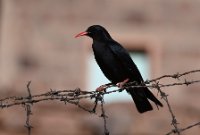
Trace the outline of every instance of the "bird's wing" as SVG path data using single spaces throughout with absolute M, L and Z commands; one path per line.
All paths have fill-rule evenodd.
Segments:
M 113 42 L 109 44 L 109 46 L 112 52 L 115 56 L 120 62 L 124 67 L 125 69 L 123 70 L 127 70 L 131 75 L 134 79 L 132 80 L 139 82 L 143 81 L 143 79 L 137 67 L 126 50 L 118 43 L 116 42 L 113 43 Z

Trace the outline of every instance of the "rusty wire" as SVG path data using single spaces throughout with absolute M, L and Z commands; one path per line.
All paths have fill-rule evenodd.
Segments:
M 145 81 L 144 83 L 139 85 L 134 82 L 129 83 L 122 89 L 117 89 L 109 91 L 104 91 L 100 92 L 96 91 L 84 91 L 79 88 L 72 90 L 54 90 L 50 89 L 50 90 L 44 93 L 33 95 L 31 93 L 31 89 L 30 87 L 31 81 L 28 82 L 27 87 L 28 96 L 20 96 L 22 97 L 16 96 L 8 97 L 1 99 L 0 100 L 0 107 L 3 109 L 19 105 L 23 105 L 25 109 L 26 113 L 26 118 L 25 127 L 27 128 L 28 134 L 29 135 L 31 135 L 31 129 L 33 128 L 30 123 L 30 116 L 32 115 L 31 108 L 32 108 L 34 104 L 51 100 L 51 101 L 54 100 L 64 102 L 65 104 L 69 103 L 74 105 L 81 109 L 90 113 L 96 114 L 96 108 L 97 108 L 99 103 L 100 103 L 101 113 L 100 117 L 102 117 L 103 121 L 104 133 L 105 135 L 109 135 L 109 131 L 107 127 L 107 117 L 106 112 L 104 106 L 105 102 L 104 101 L 104 95 L 111 94 L 115 92 L 119 92 L 123 91 L 127 88 L 132 87 L 136 88 L 137 87 L 147 87 L 155 89 L 158 91 L 162 99 L 166 102 L 171 118 L 171 125 L 173 126 L 172 130 L 165 134 L 168 135 L 175 134 L 180 135 L 182 131 L 183 132 L 196 126 L 200 126 L 200 122 L 197 122 L 188 126 L 184 128 L 179 127 L 178 125 L 178 121 L 168 99 L 168 95 L 161 89 L 165 87 L 170 87 L 184 85 L 186 86 L 198 83 L 200 83 L 200 80 L 187 80 L 182 77 L 189 75 L 189 74 L 200 73 L 200 70 L 193 70 L 186 72 L 182 73 L 178 73 L 170 75 L 164 75 L 160 77 L 150 80 Z M 93 108 L 89 109 L 83 105 L 79 104 L 82 99 L 89 99 L 87 100 L 95 99 Z M 166 78 L 176 79 L 175 80 L 177 81 L 172 83 L 166 84 L 162 84 L 158 81 L 160 81 Z M 116 85 L 111 85 L 108 87 L 116 87 Z

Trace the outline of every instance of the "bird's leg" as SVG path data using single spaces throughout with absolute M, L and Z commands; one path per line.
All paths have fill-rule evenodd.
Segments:
M 129 78 L 128 78 L 124 80 L 123 81 L 116 84 L 119 88 L 123 88 L 125 84 L 129 81 Z
M 96 87 L 96 91 L 100 91 L 98 92 L 102 91 L 106 91 L 106 89 L 113 85 L 113 83 L 110 83 L 102 85 L 97 88 Z

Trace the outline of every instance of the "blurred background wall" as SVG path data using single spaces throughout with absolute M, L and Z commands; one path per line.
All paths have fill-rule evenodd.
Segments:
M 17 95 L 26 95 L 26 85 L 29 80 L 33 81 L 31 87 L 33 94 L 45 92 L 51 89 L 74 89 L 79 87 L 83 90 L 95 90 L 90 87 L 92 82 L 89 76 L 93 76 L 92 80 L 97 79 L 98 81 L 98 76 L 90 70 L 90 58 L 92 55 L 91 46 L 92 40 L 88 38 L 75 39 L 74 36 L 78 33 L 87 29 L 88 25 L 99 24 L 105 27 L 113 37 L 131 52 L 138 52 L 147 58 L 148 64 L 148 75 L 147 79 L 155 78 L 165 74 L 173 74 L 178 72 L 182 72 L 199 68 L 200 64 L 199 60 L 200 56 L 200 0 L 170 0 L 166 1 L 154 0 L 103 0 L 99 1 L 95 0 L 8 0 L 0 0 L 0 98 Z M 34 135 L 40 135 L 44 134 L 53 135 L 94 135 L 102 134 L 103 130 L 102 119 L 82 111 L 74 106 L 66 105 L 51 101 L 53 102 L 34 105 L 31 120 Z M 171 130 L 171 118 L 166 106 L 158 111 L 154 106 L 154 111 L 143 114 L 139 114 L 136 110 L 132 102 L 109 102 L 106 106 L 106 111 L 109 117 L 109 131 L 113 134 L 134 135 L 158 135 L 166 133 Z M 178 87 L 164 88 L 165 92 L 170 95 L 169 99 L 181 127 L 200 120 L 199 91 L 199 84 L 187 87 L 183 86 Z M 19 135 L 26 134 L 26 130 L 23 126 L 25 121 L 25 112 L 23 107 L 15 107 L 6 109 L 0 111 L 0 135 Z M 200 131 L 197 127 L 185 132 L 185 134 L 198 134 Z M 199 74 L 192 74 L 189 79 L 198 79 Z M 151 90 L 156 94 L 157 90 Z M 140 67 L 146 67 L 145 64 Z

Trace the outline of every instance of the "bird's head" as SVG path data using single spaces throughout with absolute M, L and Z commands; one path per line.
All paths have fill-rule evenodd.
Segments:
M 88 36 L 92 38 L 94 40 L 106 40 L 111 39 L 111 36 L 110 35 L 105 28 L 99 25 L 94 25 L 90 26 L 86 31 L 80 33 L 75 36 L 76 38 L 82 36 Z

